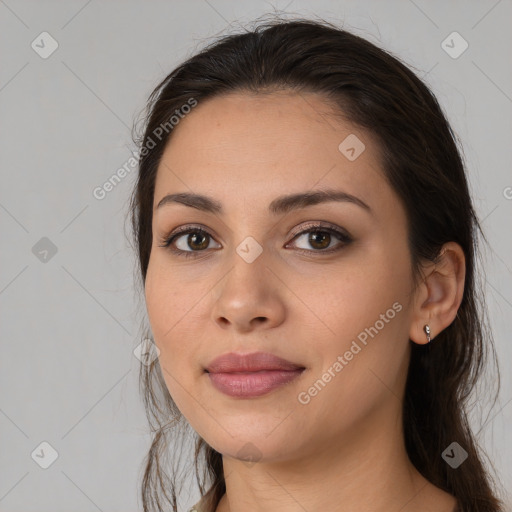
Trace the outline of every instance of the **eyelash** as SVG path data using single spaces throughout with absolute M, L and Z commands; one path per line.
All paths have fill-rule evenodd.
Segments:
M 334 235 L 341 240 L 342 243 L 334 248 L 326 250 L 315 250 L 297 249 L 298 253 L 309 255 L 313 253 L 327 254 L 331 254 L 340 250 L 354 240 L 345 232 L 335 228 L 316 223 L 305 226 L 306 229 L 295 234 L 292 239 L 293 240 L 305 234 L 312 232 L 328 233 Z M 186 234 L 197 233 L 213 238 L 206 230 L 200 227 L 188 226 L 183 226 L 173 233 L 162 238 L 160 247 L 166 248 L 174 254 L 185 257 L 200 257 L 198 253 L 206 252 L 205 250 L 195 251 L 184 251 L 173 247 L 172 244 L 177 238 Z

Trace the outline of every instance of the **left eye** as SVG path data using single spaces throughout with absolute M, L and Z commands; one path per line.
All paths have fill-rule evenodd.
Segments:
M 325 254 L 334 252 L 342 248 L 352 242 L 352 238 L 344 231 L 321 225 L 313 225 L 295 235 L 292 241 L 306 237 L 306 242 L 317 250 L 298 248 L 299 252 L 308 254 L 319 253 Z M 209 241 L 214 238 L 205 230 L 201 228 L 188 227 L 181 230 L 179 232 L 163 238 L 159 247 L 167 248 L 173 253 L 179 256 L 192 257 L 198 256 L 198 253 L 203 252 L 210 246 Z M 341 242 L 333 248 L 329 248 L 333 239 L 333 235 Z M 186 239 L 180 240 L 186 236 Z
M 300 239 L 304 238 L 307 244 L 322 251 L 312 251 L 308 249 L 301 249 L 310 252 L 325 252 L 329 253 L 340 248 L 339 246 L 347 245 L 351 240 L 349 236 L 339 231 L 329 228 L 322 228 L 320 227 L 301 232 L 294 239 Z M 334 249 L 324 250 L 328 248 L 333 240 L 333 236 L 342 242 Z

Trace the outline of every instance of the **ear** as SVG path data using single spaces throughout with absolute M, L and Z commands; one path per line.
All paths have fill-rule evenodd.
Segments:
M 409 337 L 415 343 L 424 344 L 428 342 L 424 327 L 427 323 L 430 328 L 431 341 L 444 329 L 454 321 L 463 297 L 465 277 L 465 258 L 464 253 L 460 245 L 454 242 L 444 243 L 436 263 L 430 262 L 422 268 L 423 278 L 418 286 Z

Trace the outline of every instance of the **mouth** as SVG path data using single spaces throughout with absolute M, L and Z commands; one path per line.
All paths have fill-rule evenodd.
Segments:
M 228 396 L 242 398 L 247 398 L 261 396 L 289 383 L 301 375 L 306 368 L 302 364 L 295 363 L 270 353 L 260 352 L 245 354 L 231 352 L 223 355 L 213 360 L 205 369 L 210 381 L 215 388 Z
M 209 373 L 237 373 L 265 371 L 293 371 L 306 368 L 303 365 L 287 360 L 270 353 L 260 352 L 245 354 L 231 352 L 223 355 L 213 360 L 205 369 Z
M 212 373 L 205 370 L 212 385 L 218 390 L 224 394 L 236 398 L 251 398 L 265 395 L 293 381 L 302 374 L 305 368 L 300 368 L 293 370 L 270 370 L 266 369 L 262 370 L 247 372 L 220 372 Z

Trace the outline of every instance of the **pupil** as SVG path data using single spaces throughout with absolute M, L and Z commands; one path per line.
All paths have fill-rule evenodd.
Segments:
M 324 242 L 327 238 L 328 242 L 330 239 L 330 234 L 329 234 L 325 232 L 317 231 L 316 231 L 311 233 L 310 238 L 310 243 L 314 243 L 312 244 L 318 243 L 320 237 Z M 321 248 L 326 247 L 324 243 Z M 329 243 L 327 243 L 328 247 Z
M 190 235 L 191 238 L 192 236 L 192 244 L 195 244 L 198 238 L 202 238 L 203 239 L 203 243 L 198 246 L 194 247 L 189 244 L 190 247 L 193 248 L 197 248 L 202 249 L 207 247 L 208 245 L 207 241 L 205 244 L 206 239 L 206 235 L 204 234 L 202 234 L 195 233 Z

